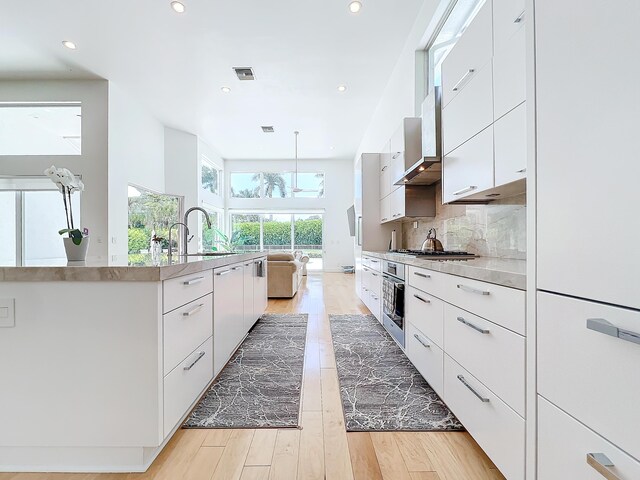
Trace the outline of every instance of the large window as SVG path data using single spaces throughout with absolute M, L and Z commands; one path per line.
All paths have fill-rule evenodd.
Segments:
M 217 233 L 223 231 L 224 227 L 222 222 L 223 218 L 223 210 L 204 203 L 203 208 L 208 212 L 211 223 L 211 229 L 207 224 L 205 216 L 201 212 L 197 212 L 200 217 L 201 223 L 200 247 L 200 251 L 205 252 L 224 249 L 224 239 Z
M 201 185 L 204 190 L 214 195 L 220 195 L 222 190 L 222 170 L 206 156 L 202 155 L 201 176 Z
M 253 173 L 233 172 L 230 175 L 230 197 L 237 198 L 324 198 L 324 173 L 318 172 L 300 172 L 296 175 L 292 172 L 257 172 Z
M 233 212 L 231 216 L 231 230 L 232 236 L 238 243 L 236 250 L 243 251 L 267 250 L 274 251 L 283 251 L 301 250 L 310 257 L 308 269 L 315 270 L 322 270 L 323 242 L 323 213 L 297 212 L 286 213 L 280 212 Z
M 149 252 L 150 244 L 153 234 L 162 238 L 162 248 L 166 251 L 168 247 L 168 230 L 172 224 L 180 221 L 182 206 L 182 197 L 156 193 L 140 187 L 130 185 L 128 195 L 128 251 L 130 255 L 130 262 L 136 263 L 136 255 L 141 255 Z M 178 244 L 178 237 L 174 242 L 174 249 Z M 178 228 L 172 231 L 178 236 Z

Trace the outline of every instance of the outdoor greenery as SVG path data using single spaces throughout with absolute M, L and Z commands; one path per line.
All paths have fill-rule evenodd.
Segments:
M 129 213 L 128 236 L 128 250 L 130 254 L 136 254 L 149 249 L 153 230 L 157 236 L 163 238 L 162 249 L 168 248 L 168 229 L 170 225 L 178 221 L 179 200 L 175 197 L 143 191 L 139 197 L 129 197 L 128 201 Z
M 289 198 L 293 196 L 310 198 L 315 197 L 320 198 L 324 196 L 325 182 L 324 173 L 299 173 L 300 177 L 307 176 L 311 175 L 318 180 L 317 185 L 317 192 L 315 189 L 302 192 L 292 192 L 293 172 L 280 173 L 264 172 L 250 174 L 238 173 L 240 177 L 251 175 L 251 182 L 258 185 L 247 188 L 236 190 L 233 184 L 234 180 L 233 173 L 231 178 L 230 193 L 232 198 L 261 198 L 261 191 L 264 198 Z M 235 180 L 238 182 L 243 182 L 243 180 Z
M 219 194 L 219 172 L 217 169 L 203 163 L 201 174 L 202 187 L 209 190 L 212 194 Z
M 318 218 L 313 218 L 309 219 L 299 219 L 294 222 L 294 245 L 322 245 L 322 219 Z M 263 245 L 291 245 L 291 222 L 268 221 L 266 218 L 264 222 Z M 260 223 L 258 218 L 252 219 L 242 218 L 245 221 L 235 222 L 233 226 L 233 230 L 242 240 L 242 245 L 260 245 Z

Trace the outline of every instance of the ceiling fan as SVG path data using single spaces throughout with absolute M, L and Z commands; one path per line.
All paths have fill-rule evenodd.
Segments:
M 294 176 L 292 192 L 297 193 L 301 193 L 305 192 L 312 193 L 316 193 L 316 190 L 308 189 L 304 189 L 298 188 L 298 139 L 299 131 L 294 131 L 295 141 L 295 176 Z

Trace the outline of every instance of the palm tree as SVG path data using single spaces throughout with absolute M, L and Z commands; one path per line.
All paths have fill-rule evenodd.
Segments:
M 273 193 L 276 187 L 280 190 L 280 196 L 285 199 L 286 195 L 286 185 L 285 178 L 281 174 L 277 173 L 263 173 L 264 192 L 265 198 L 273 198 Z M 258 173 L 252 177 L 252 181 L 260 181 L 260 174 Z
M 317 173 L 313 176 L 321 180 L 318 184 L 318 198 L 319 198 L 323 197 L 324 193 L 324 173 Z
M 259 198 L 259 188 L 257 187 L 253 189 L 246 188 L 241 190 L 237 192 L 231 186 L 231 197 L 236 198 Z

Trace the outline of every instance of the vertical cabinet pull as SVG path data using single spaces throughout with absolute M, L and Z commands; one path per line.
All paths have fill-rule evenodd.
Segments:
M 587 328 L 594 331 L 636 344 L 640 344 L 640 333 L 635 332 L 628 330 L 620 329 L 605 319 L 599 318 L 587 319 Z
M 587 463 L 607 480 L 623 480 L 618 475 L 610 469 L 616 465 L 603 453 L 588 453 L 586 456 Z
M 466 387 L 479 399 L 484 403 L 486 403 L 490 402 L 490 399 L 482 396 L 466 381 L 463 375 L 457 375 L 458 380 Z
M 486 296 L 490 295 L 490 291 L 482 290 L 477 289 L 472 287 L 466 286 L 462 284 L 457 284 L 457 288 L 470 293 L 473 293 L 481 295 Z

